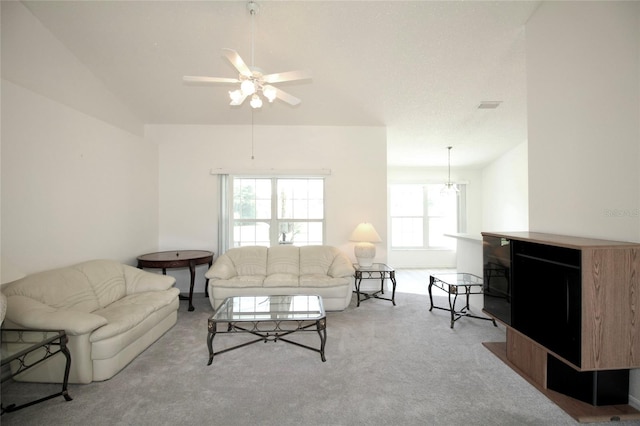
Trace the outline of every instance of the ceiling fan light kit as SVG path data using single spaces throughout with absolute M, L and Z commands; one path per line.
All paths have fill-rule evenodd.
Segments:
M 192 83 L 217 84 L 240 84 L 239 88 L 228 92 L 231 106 L 239 106 L 243 104 L 246 98 L 250 98 L 249 104 L 253 109 L 261 108 L 263 104 L 262 96 L 271 104 L 277 98 L 293 106 L 300 104 L 302 100 L 271 85 L 288 81 L 311 79 L 306 71 L 293 71 L 264 75 L 261 70 L 253 65 L 254 39 L 254 17 L 260 8 L 256 3 L 251 1 L 246 5 L 251 15 L 251 56 L 252 64 L 250 68 L 235 50 L 223 47 L 223 54 L 239 73 L 238 79 L 230 78 L 208 77 L 200 76 L 184 76 L 183 81 Z

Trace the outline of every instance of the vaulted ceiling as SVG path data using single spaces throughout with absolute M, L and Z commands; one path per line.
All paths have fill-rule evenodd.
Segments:
M 451 145 L 453 166 L 480 167 L 526 139 L 526 103 L 525 24 L 540 2 L 514 1 L 481 2 L 475 1 L 258 1 L 259 11 L 254 17 L 254 44 L 253 63 L 267 73 L 304 69 L 311 72 L 312 80 L 282 83 L 278 87 L 303 100 L 295 108 L 278 100 L 253 113 L 255 125 L 294 125 L 383 126 L 387 128 L 389 166 L 427 167 L 447 165 L 447 146 Z M 229 106 L 228 86 L 195 86 L 182 83 L 183 74 L 237 78 L 237 72 L 222 55 L 222 48 L 233 48 L 251 65 L 252 19 L 245 0 L 226 1 L 24 1 L 26 6 L 72 53 L 145 123 L 180 124 L 250 124 L 253 116 L 248 102 L 239 107 Z M 497 109 L 477 108 L 484 101 L 501 101 Z

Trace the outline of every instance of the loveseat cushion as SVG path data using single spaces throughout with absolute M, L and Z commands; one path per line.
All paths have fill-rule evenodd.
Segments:
M 148 292 L 138 293 L 126 296 L 104 308 L 96 311 L 93 313 L 107 319 L 108 323 L 94 331 L 90 336 L 89 340 L 93 343 L 102 340 L 121 334 L 133 328 L 154 312 L 170 304 L 179 295 L 179 291 L 176 287 L 165 291 Z
M 122 264 L 115 261 L 107 260 L 94 260 L 75 265 L 71 267 L 81 272 L 86 278 L 96 295 L 99 306 L 103 308 L 124 297 L 126 293 L 125 278 Z
M 3 291 L 8 298 L 15 295 L 30 298 L 55 309 L 77 311 L 87 313 L 92 312 L 99 308 L 98 300 L 93 289 L 89 284 L 87 278 L 81 271 L 71 268 L 61 268 L 29 275 L 6 286 Z
M 71 310 L 57 309 L 31 298 L 19 295 L 13 295 L 8 298 L 7 311 L 7 321 L 11 323 L 10 328 L 23 328 L 57 330 L 65 330 L 68 335 L 80 335 L 89 333 L 107 323 L 105 318 L 89 312 L 83 312 L 76 310 Z
M 126 286 L 126 294 L 131 294 L 152 291 L 160 291 L 172 288 L 175 283 L 175 278 L 169 275 L 162 275 L 158 273 L 151 273 L 131 266 L 122 264 Z

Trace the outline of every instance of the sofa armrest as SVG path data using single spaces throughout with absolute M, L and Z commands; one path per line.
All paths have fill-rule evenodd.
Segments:
M 225 255 L 221 255 L 209 269 L 205 274 L 206 279 L 219 280 L 227 280 L 238 275 L 235 266 L 229 257 Z
M 81 335 L 89 333 L 107 323 L 107 319 L 101 316 L 90 313 L 68 310 L 59 310 L 35 300 L 24 296 L 15 295 L 8 297 L 6 319 L 22 327 L 30 329 L 59 330 L 63 330 L 70 335 Z
M 355 270 L 351 262 L 347 256 L 343 252 L 338 251 L 329 269 L 328 274 L 334 278 L 343 277 L 351 277 L 355 275 Z
M 123 265 L 123 268 L 127 295 L 137 293 L 152 291 L 163 291 L 173 287 L 175 283 L 175 277 L 160 274 L 142 270 L 129 265 Z

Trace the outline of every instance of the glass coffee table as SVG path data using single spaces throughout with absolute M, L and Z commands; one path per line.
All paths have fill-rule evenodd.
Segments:
M 492 321 L 494 326 L 498 326 L 493 318 L 477 316 L 470 313 L 469 296 L 475 294 L 482 294 L 483 288 L 483 283 L 482 278 L 470 273 L 445 273 L 443 274 L 436 274 L 430 275 L 430 280 L 428 288 L 430 303 L 430 310 L 435 309 L 445 310 L 450 312 L 451 318 L 450 327 L 454 329 L 454 322 L 464 316 L 479 319 Z M 432 287 L 434 286 L 448 293 L 449 308 L 434 306 L 432 294 Z M 465 304 L 463 308 L 456 311 L 455 307 L 457 299 L 460 294 L 465 296 Z
M 326 316 L 321 297 L 317 295 L 277 295 L 275 296 L 244 296 L 232 297 L 225 299 L 208 320 L 208 337 L 207 342 L 209 353 L 208 366 L 212 363 L 214 356 L 222 353 L 258 342 L 277 341 L 282 341 L 320 353 L 322 361 L 326 361 L 324 350 L 326 341 Z M 213 341 L 216 334 L 249 333 L 259 338 L 215 352 L 213 348 Z M 303 331 L 316 331 L 320 338 L 320 346 L 317 348 L 284 338 L 293 333 Z

